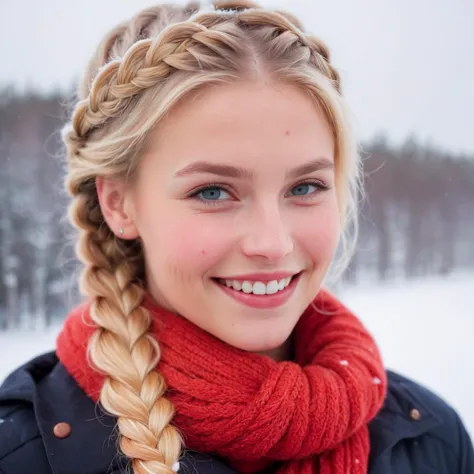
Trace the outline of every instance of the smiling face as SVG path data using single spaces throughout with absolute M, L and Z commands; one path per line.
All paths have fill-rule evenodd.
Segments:
M 145 253 L 148 291 L 158 304 L 179 314 L 228 344 L 248 351 L 263 352 L 277 348 L 287 340 L 303 311 L 316 296 L 333 257 L 340 234 L 340 217 L 335 187 L 334 144 L 332 131 L 319 108 L 300 90 L 286 85 L 243 83 L 208 88 L 174 108 L 152 133 L 147 151 L 140 165 L 137 179 L 128 199 L 137 233 L 142 240 Z

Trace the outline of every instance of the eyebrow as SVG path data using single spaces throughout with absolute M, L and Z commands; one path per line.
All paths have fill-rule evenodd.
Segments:
M 190 164 L 178 171 L 175 175 L 177 178 L 199 173 L 213 174 L 219 176 L 231 178 L 236 178 L 246 180 L 251 180 L 253 176 L 253 172 L 245 168 L 222 164 L 217 164 L 203 161 L 199 161 Z M 304 164 L 287 170 L 286 175 L 286 179 L 292 179 L 321 170 L 334 169 L 334 162 L 326 157 L 322 157 L 308 162 Z

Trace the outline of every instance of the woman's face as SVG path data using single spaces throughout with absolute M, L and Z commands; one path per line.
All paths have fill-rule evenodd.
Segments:
M 340 233 L 340 218 L 335 189 L 334 142 L 330 128 L 322 113 L 303 92 L 286 85 L 241 83 L 210 88 L 180 103 L 155 130 L 140 167 L 138 178 L 129 198 L 137 233 L 141 237 L 145 251 L 148 291 L 158 304 L 177 313 L 228 344 L 247 351 L 266 352 L 282 346 L 289 336 L 303 311 L 316 296 L 333 257 Z

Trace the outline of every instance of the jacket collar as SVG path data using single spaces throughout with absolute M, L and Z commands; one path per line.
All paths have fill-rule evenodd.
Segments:
M 379 457 L 388 450 L 391 450 L 399 441 L 416 438 L 430 431 L 443 422 L 436 413 L 436 409 L 428 401 L 430 397 L 423 396 L 425 389 L 413 382 L 391 371 L 388 371 L 388 390 L 384 406 L 376 418 L 369 424 L 371 443 L 371 464 L 373 465 Z
M 112 463 L 119 464 L 121 460 L 117 455 L 114 433 L 114 420 L 101 411 L 82 391 L 57 360 L 55 353 L 48 353 L 33 360 L 19 369 L 7 378 L 2 388 L 0 401 L 30 402 L 33 406 L 37 424 L 52 472 L 56 474 L 96 474 L 100 472 L 114 472 L 111 468 Z M 69 423 L 72 429 L 70 437 L 59 439 L 53 433 L 55 425 L 61 422 Z M 95 463 L 87 462 L 88 471 L 72 462 L 77 459 L 87 459 Z
M 81 471 L 85 474 L 103 472 L 112 472 L 111 464 L 117 469 L 126 467 L 126 460 L 117 454 L 115 430 L 115 420 L 104 412 L 91 401 L 67 373 L 62 365 L 56 364 L 49 376 L 38 385 L 35 407 L 37 420 L 42 436 L 48 458 L 54 473 L 68 473 L 67 467 L 71 467 L 71 459 L 85 459 L 94 460 L 94 466 L 87 462 L 88 469 L 87 473 L 81 465 Z M 65 422 L 70 424 L 72 431 L 69 437 L 59 440 L 53 433 L 54 426 L 61 422 Z M 79 471 L 69 471 L 73 474 Z M 64 387 L 61 391 L 57 387 Z

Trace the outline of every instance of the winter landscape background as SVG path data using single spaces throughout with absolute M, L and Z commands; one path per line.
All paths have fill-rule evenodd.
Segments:
M 324 37 L 333 48 L 335 64 L 341 68 L 347 94 L 358 122 L 363 150 L 366 198 L 361 210 L 361 229 L 357 253 L 342 283 L 334 288 L 344 302 L 357 313 L 374 334 L 382 350 L 387 366 L 423 383 L 449 402 L 459 413 L 474 436 L 474 139 L 471 112 L 474 108 L 474 4 L 466 0 L 427 0 L 391 2 L 367 0 L 355 3 L 348 0 L 324 1 L 273 1 L 303 17 L 308 28 Z M 53 0 L 40 5 L 32 0 L 18 0 L 13 3 L 0 2 L 0 54 L 3 59 L 0 78 L 0 381 L 15 367 L 41 352 L 53 349 L 55 338 L 66 312 L 79 298 L 75 284 L 78 267 L 73 255 L 73 235 L 65 218 L 67 202 L 62 183 L 63 162 L 59 131 L 67 116 L 67 104 L 73 97 L 73 83 L 103 31 L 151 2 L 145 0 L 96 2 L 88 0 L 68 5 Z M 17 38 L 17 17 L 23 20 L 22 36 Z M 45 21 L 38 21 L 41 12 Z

